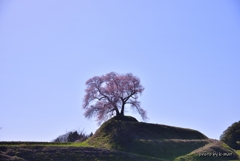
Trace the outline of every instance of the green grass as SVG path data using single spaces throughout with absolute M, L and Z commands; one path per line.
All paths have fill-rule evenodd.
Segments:
M 46 142 L 0 142 L 0 146 L 74 146 L 79 147 L 77 146 L 86 147 L 91 147 L 91 145 L 90 145 L 85 142 L 78 142 L 74 143 L 72 142 L 62 143 Z
M 128 160 L 135 161 L 163 161 L 162 159 L 144 156 L 118 151 L 103 149 L 88 147 L 80 147 L 78 142 L 78 144 L 72 144 L 75 146 L 68 146 L 70 145 L 62 146 L 49 146 L 45 144 L 41 146 L 37 145 L 38 146 L 32 145 L 22 145 L 12 146 L 14 145 L 8 146 L 0 146 L 0 156 L 1 160 L 9 161 L 11 160 L 26 161 L 30 160 L 33 161 L 41 159 L 41 160 L 48 161 L 56 160 L 59 161 L 71 160 L 72 161 L 93 161 L 97 160 L 102 161 L 124 161 Z
M 128 121 L 129 117 L 124 119 L 124 121 L 120 119 L 113 118 L 103 124 L 96 132 L 92 137 L 85 141 L 87 143 L 95 147 L 118 150 L 140 155 L 145 156 L 153 157 L 171 161 L 175 159 L 177 161 L 186 160 L 204 160 L 204 158 L 199 157 L 198 154 L 206 150 L 210 150 L 212 148 L 219 149 L 223 152 L 228 152 L 232 150 L 234 155 L 231 159 L 235 159 L 237 155 L 235 153 L 232 149 L 225 144 L 219 141 L 209 139 L 201 133 L 195 130 L 164 125 L 156 124 L 142 123 L 132 119 Z M 200 149 L 197 152 L 196 149 Z
M 222 142 L 217 140 L 212 140 L 212 142 L 202 147 L 197 149 L 186 155 L 177 157 L 174 161 L 206 161 L 204 160 L 215 161 L 232 160 L 237 161 L 239 156 L 235 152 L 235 150 L 231 149 L 229 146 Z M 229 156 L 222 156 L 218 154 L 225 154 L 229 154 Z M 206 154 L 206 156 L 205 156 L 202 154 Z M 215 155 L 213 157 L 213 154 L 217 154 Z
M 164 159 L 169 160 L 173 160 L 177 157 L 183 155 L 185 155 L 196 149 L 205 145 L 212 141 L 207 139 L 202 140 L 198 139 L 194 140 L 174 139 L 164 139 L 162 140 L 139 140 L 135 142 L 135 148 L 129 149 L 127 150 L 131 151 L 130 150 L 135 153 L 142 154 L 155 157 Z
M 129 121 L 116 120 L 114 117 L 103 124 L 96 132 L 92 137 L 85 141 L 88 143 L 95 146 L 100 147 L 117 149 L 121 148 L 120 149 L 130 145 L 131 144 L 135 141 L 140 139 L 151 140 L 158 139 L 156 140 L 167 139 L 207 139 L 207 137 L 198 131 L 189 129 L 170 126 L 155 124 L 143 123 L 131 120 Z
M 235 150 L 235 151 L 240 157 L 240 150 Z

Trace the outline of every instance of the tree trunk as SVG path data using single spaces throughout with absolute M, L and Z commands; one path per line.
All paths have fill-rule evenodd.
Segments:
M 116 116 L 119 116 L 120 114 L 118 109 L 116 109 Z
M 121 110 L 121 115 L 124 116 L 124 105 L 123 103 Z

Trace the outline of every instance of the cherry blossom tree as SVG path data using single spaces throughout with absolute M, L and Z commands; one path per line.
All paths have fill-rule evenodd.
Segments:
M 140 83 L 140 79 L 136 77 L 129 73 L 125 75 L 120 75 L 114 72 L 112 72 L 102 76 L 96 76 L 90 79 L 86 83 L 87 87 L 85 91 L 86 93 L 83 100 L 83 109 L 86 109 L 84 114 L 86 118 L 90 118 L 93 116 L 97 116 L 97 122 L 98 120 L 100 125 L 102 121 L 106 120 L 115 114 L 117 116 L 124 116 L 124 112 L 127 104 L 131 105 L 132 108 L 138 112 L 141 116 L 143 120 L 147 120 L 146 111 L 140 107 L 140 102 L 136 100 L 138 99 L 138 94 L 141 94 L 144 88 Z

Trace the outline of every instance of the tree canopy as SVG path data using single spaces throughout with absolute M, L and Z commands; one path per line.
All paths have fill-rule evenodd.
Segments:
M 227 144 L 234 149 L 240 149 L 240 121 L 234 123 L 226 129 L 220 137 L 220 140 L 225 143 Z
M 97 120 L 99 121 L 99 125 L 102 121 L 106 120 L 115 114 L 117 116 L 124 116 L 125 106 L 128 104 L 141 115 L 142 119 L 145 120 L 147 119 L 146 113 L 147 112 L 140 107 L 140 103 L 137 99 L 139 94 L 143 93 L 144 87 L 140 83 L 140 79 L 130 73 L 123 75 L 118 74 L 114 72 L 111 72 L 107 74 L 102 76 L 96 76 L 86 81 L 86 85 L 87 87 L 85 91 L 86 93 L 83 100 L 83 107 L 85 110 L 84 114 L 86 118 L 90 118 L 93 116 L 97 116 Z

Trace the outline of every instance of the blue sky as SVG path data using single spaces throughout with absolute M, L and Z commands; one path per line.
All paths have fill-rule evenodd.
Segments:
M 6 1 L 0 1 L 0 109 L 1 113 L 0 120 L 0 141 L 50 141 L 67 131 L 82 129 L 87 133 L 94 132 L 98 127 L 94 117 L 89 120 L 84 118 L 82 106 L 86 81 L 93 76 L 100 76 L 113 71 L 121 74 L 130 73 L 140 78 L 142 84 L 145 88 L 142 95 L 139 99 L 143 108 L 148 112 L 149 122 L 194 129 L 198 130 L 210 138 L 218 139 L 224 130 L 234 122 L 239 121 L 240 95 L 240 6 L 239 0 L 165 1 L 156 0 L 90 1 L 82 1 L 76 0 L 66 1 L 48 0 L 34 1 L 29 0 L 17 1 Z M 131 115 L 141 121 L 140 116 L 127 108 L 127 115 Z

